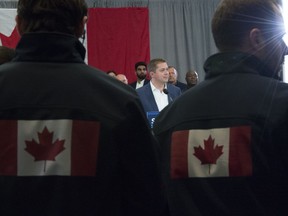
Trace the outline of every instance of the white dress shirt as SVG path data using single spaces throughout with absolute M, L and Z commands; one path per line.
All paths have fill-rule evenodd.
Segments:
M 151 85 L 151 89 L 154 96 L 154 98 L 156 102 L 159 112 L 169 104 L 168 97 L 167 93 L 166 95 L 162 90 L 162 92 L 153 85 L 151 81 L 150 83 Z
M 140 82 L 137 81 L 136 84 L 136 89 L 137 89 L 143 86 L 144 84 L 145 79 Z

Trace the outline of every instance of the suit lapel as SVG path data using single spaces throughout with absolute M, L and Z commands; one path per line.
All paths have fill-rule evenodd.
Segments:
M 151 98 L 151 101 L 150 102 L 152 110 L 157 111 L 159 111 L 158 108 L 157 104 L 152 91 L 151 87 L 150 82 L 146 85 L 145 84 L 145 88 L 147 86 L 148 91 L 147 92 L 148 96 L 147 94 L 148 97 L 146 98 Z

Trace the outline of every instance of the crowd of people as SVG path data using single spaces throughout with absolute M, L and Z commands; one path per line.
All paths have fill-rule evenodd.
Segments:
M 276 0 L 221 0 L 214 14 L 211 25 L 214 40 L 219 52 L 209 57 L 204 63 L 205 81 L 198 82 L 198 73 L 193 69 L 186 72 L 185 83 L 178 80 L 178 73 L 175 66 L 169 65 L 165 59 L 155 58 L 147 62 L 141 61 L 134 63 L 136 81 L 129 83 L 126 76 L 113 70 L 105 72 L 85 64 L 85 49 L 79 40 L 84 34 L 88 8 L 84 0 L 18 0 L 16 21 L 17 29 L 21 37 L 16 49 L 0 47 L 0 195 L 0 215 L 45 215 L 49 216 L 68 215 L 87 215 L 188 216 L 210 216 L 214 215 L 229 216 L 268 215 L 283 216 L 288 214 L 286 203 L 288 191 L 287 179 L 288 155 L 288 85 L 280 80 L 278 75 L 288 50 L 283 40 L 285 29 L 281 8 Z

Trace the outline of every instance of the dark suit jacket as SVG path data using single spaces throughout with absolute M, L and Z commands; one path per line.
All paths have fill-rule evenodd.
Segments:
M 175 85 L 176 86 L 180 88 L 182 93 L 187 90 L 187 85 L 186 84 L 179 81 L 177 81 Z
M 137 92 L 139 96 L 144 109 L 145 113 L 152 111 L 159 111 L 151 88 L 150 81 L 148 84 L 143 86 L 143 87 L 136 89 L 136 93 Z M 167 88 L 168 92 L 167 96 L 170 104 L 170 102 L 171 102 L 177 97 L 181 95 L 181 89 L 173 85 L 169 84 L 167 84 Z
M 137 81 L 130 83 L 129 85 L 135 89 L 136 89 L 136 87 Z M 150 80 L 146 79 L 144 81 L 144 85 L 148 84 Z

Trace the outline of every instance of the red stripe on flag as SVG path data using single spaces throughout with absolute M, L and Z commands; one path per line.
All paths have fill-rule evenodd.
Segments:
M 10 48 L 15 48 L 17 45 L 20 38 L 20 37 L 16 28 L 16 26 L 13 31 L 9 37 L 7 37 L 4 35 L 0 33 L 0 38 L 3 46 L 12 47 Z
M 189 130 L 185 130 L 187 131 L 177 131 L 172 134 L 171 153 L 171 169 L 170 167 L 171 173 L 171 178 L 187 178 L 188 176 L 188 144 Z
M 15 176 L 17 173 L 17 121 L 13 121 L 5 120 L 4 121 L 0 121 L 0 175 L 11 175 Z
M 100 126 L 99 122 L 85 121 L 73 121 L 72 132 L 71 167 L 71 176 L 95 176 L 96 172 L 97 158 L 98 153 Z
M 240 127 L 236 127 L 230 128 L 230 142 L 229 163 L 229 176 L 251 176 L 252 174 L 252 166 L 251 145 L 251 127 L 247 126 L 244 126 Z

